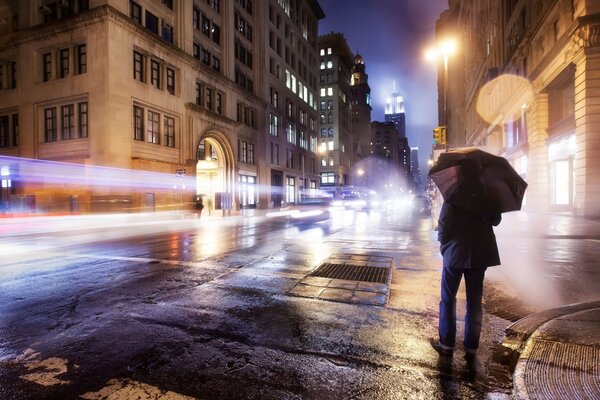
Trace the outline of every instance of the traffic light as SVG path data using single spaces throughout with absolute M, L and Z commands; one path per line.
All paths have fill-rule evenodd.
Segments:
M 436 144 L 442 145 L 446 144 L 447 139 L 446 134 L 446 126 L 440 126 L 433 129 L 433 143 Z

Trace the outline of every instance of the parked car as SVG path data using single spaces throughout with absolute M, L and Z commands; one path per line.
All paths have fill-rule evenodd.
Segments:
M 416 195 L 413 199 L 412 207 L 413 205 L 413 210 L 423 215 L 430 215 L 431 211 L 431 202 L 428 196 L 422 195 Z

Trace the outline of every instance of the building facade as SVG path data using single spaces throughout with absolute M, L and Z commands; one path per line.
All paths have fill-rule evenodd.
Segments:
M 320 73 L 319 80 L 320 89 L 319 96 L 319 122 L 320 136 L 319 140 L 321 187 L 327 190 L 334 190 L 352 184 L 352 168 L 354 164 L 353 141 L 351 126 L 350 99 L 350 79 L 353 62 L 352 54 L 343 35 L 338 32 L 319 36 Z
M 483 1 L 449 1 L 449 11 L 438 22 L 438 31 L 456 32 L 459 38 L 459 56 L 464 64 L 462 70 L 450 68 L 449 82 L 453 81 L 455 73 L 465 77 L 464 93 L 454 92 L 464 103 L 465 141 L 454 146 L 467 145 L 483 146 L 507 158 L 529 184 L 526 195 L 525 209 L 550 212 L 569 212 L 580 216 L 595 217 L 600 215 L 600 152 L 598 147 L 600 127 L 598 106 L 600 95 L 596 89 L 600 81 L 600 41 L 597 33 L 600 28 L 600 2 L 592 0 L 557 0 L 545 1 L 507 0 L 499 2 L 487 0 Z M 449 108 L 460 110 L 460 103 L 453 104 L 453 93 L 450 85 Z
M 352 71 L 350 87 L 351 109 L 351 117 L 352 135 L 354 139 L 353 153 L 356 154 L 356 158 L 357 162 L 371 155 L 371 114 L 372 110 L 371 101 L 371 90 L 368 81 L 368 76 L 364 59 L 358 52 L 354 57 L 354 64 Z
M 90 179 L 83 185 L 58 188 L 45 182 L 30 183 L 21 177 L 18 167 L 6 162 L 1 167 L 10 180 L 10 188 L 3 189 L 3 198 L 30 197 L 40 210 L 102 211 L 113 210 L 153 210 L 178 208 L 197 196 L 203 196 L 209 209 L 236 209 L 244 207 L 271 207 L 297 199 L 301 188 L 318 186 L 318 168 L 310 169 L 310 156 L 316 161 L 316 144 L 311 151 L 310 143 L 316 142 L 317 38 L 318 20 L 324 16 L 316 0 L 250 2 L 246 0 L 227 1 L 171 0 L 34 0 L 30 1 L 9 1 L 7 33 L 0 46 L 0 126 L 0 155 L 151 172 L 172 177 L 174 182 L 156 190 L 140 181 L 119 189 Z M 178 185 L 180 176 L 185 176 L 187 185 Z M 281 156 L 273 150 L 273 143 L 280 146 Z

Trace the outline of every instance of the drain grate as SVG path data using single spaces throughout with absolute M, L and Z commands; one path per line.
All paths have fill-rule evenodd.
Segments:
M 388 284 L 390 268 L 344 264 L 328 263 L 324 263 L 312 273 L 308 276 L 320 277 L 334 279 L 375 283 Z

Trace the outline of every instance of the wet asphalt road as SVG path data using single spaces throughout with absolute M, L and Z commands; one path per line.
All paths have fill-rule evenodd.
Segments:
M 466 367 L 460 348 L 452 361 L 441 360 L 429 346 L 427 339 L 436 336 L 440 267 L 441 261 L 428 218 L 402 213 L 346 212 L 320 224 L 294 224 L 262 218 L 239 218 L 235 224 L 223 225 L 199 221 L 191 228 L 96 244 L 82 245 L 2 261 L 0 273 L 0 399 L 143 398 L 256 399 L 354 399 L 509 398 L 511 383 L 508 371 L 495 358 L 509 321 L 486 312 L 478 371 Z M 388 303 L 383 307 L 335 302 L 288 296 L 286 292 L 333 253 L 386 255 L 395 258 Z M 464 296 L 459 298 L 458 315 L 464 314 Z M 501 286 L 489 302 L 500 301 Z

